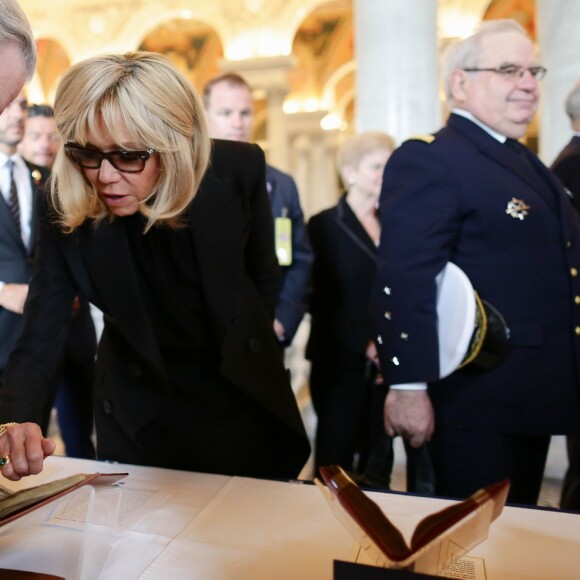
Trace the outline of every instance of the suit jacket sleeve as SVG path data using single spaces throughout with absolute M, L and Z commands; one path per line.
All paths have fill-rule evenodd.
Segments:
M 262 151 L 258 146 L 254 146 L 256 172 L 245 172 L 252 181 L 248 184 L 250 211 L 252 216 L 252 220 L 245 253 L 246 266 L 273 319 L 280 289 L 280 271 L 275 253 L 274 240 L 274 228 L 268 195 L 266 189 L 265 166 L 265 159 Z
M 377 275 L 371 299 L 377 334 L 377 345 L 383 372 L 389 384 L 432 381 L 439 377 L 439 366 L 436 307 L 436 277 L 449 259 L 453 245 L 461 226 L 457 187 L 444 155 L 436 153 L 432 146 L 421 141 L 407 141 L 392 155 L 385 169 L 380 202 L 380 215 L 382 231 L 378 255 Z
M 294 180 L 289 175 L 282 175 L 276 179 L 282 182 L 277 186 L 284 190 L 284 199 L 287 206 L 287 217 L 292 221 L 292 251 L 293 259 L 291 265 L 283 268 L 282 286 L 276 311 L 276 317 L 283 325 L 285 329 L 285 341 L 288 345 L 292 340 L 303 317 L 307 307 L 308 291 L 311 266 L 313 261 L 313 256 L 306 230 L 303 212 L 300 203 L 297 187 Z

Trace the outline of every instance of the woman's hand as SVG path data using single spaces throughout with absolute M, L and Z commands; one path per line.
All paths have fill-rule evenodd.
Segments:
M 55 443 L 50 439 L 43 437 L 40 427 L 33 423 L 18 424 L 14 423 L 0 425 L 0 454 L 1 472 L 3 476 L 16 482 L 25 476 L 41 473 L 43 466 L 43 460 L 55 452 Z

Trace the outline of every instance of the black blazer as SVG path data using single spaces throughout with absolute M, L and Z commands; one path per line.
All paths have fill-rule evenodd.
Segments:
M 38 412 L 54 362 L 54 352 L 63 339 L 62 322 L 68 314 L 74 295 L 79 292 L 104 312 L 104 328 L 97 359 L 96 406 L 114 415 L 129 437 L 135 438 L 140 429 L 154 418 L 164 397 L 171 397 L 171 386 L 146 312 L 121 221 L 103 220 L 97 227 L 88 221 L 70 235 L 64 235 L 46 218 L 42 225 L 35 270 L 25 311 L 25 329 L 7 369 L 5 384 L 0 392 L 0 417 L 14 421 L 39 420 Z M 238 143 L 215 141 L 211 163 L 197 195 L 188 210 L 210 327 L 221 348 L 220 373 L 271 414 L 280 449 L 291 471 L 298 471 L 308 457 L 309 446 L 272 326 L 273 314 L 277 299 L 279 273 L 273 245 L 273 224 L 265 184 L 265 158 L 258 147 Z M 98 440 L 107 439 L 108 433 L 98 433 Z
M 561 152 L 553 163 L 551 169 L 558 177 L 562 182 L 564 186 L 570 190 L 574 197 L 577 207 L 580 203 L 580 136 L 574 136 Z
M 308 232 L 315 256 L 312 275 L 312 291 L 309 310 L 311 314 L 311 331 L 307 349 L 308 358 L 312 360 L 331 360 L 338 364 L 354 358 L 364 361 L 367 342 L 373 338 L 368 305 L 373 280 L 376 268 L 376 247 L 343 196 L 337 205 L 314 216 L 308 221 Z

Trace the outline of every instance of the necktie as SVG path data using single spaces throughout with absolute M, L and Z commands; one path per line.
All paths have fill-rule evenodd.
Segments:
M 10 177 L 10 187 L 8 203 L 10 212 L 14 220 L 17 227 L 19 234 L 21 230 L 20 223 L 20 210 L 17 191 L 16 183 L 14 177 L 14 162 L 11 158 L 7 163 L 9 169 Z
M 533 167 L 526 153 L 525 148 L 520 142 L 514 139 L 506 138 L 505 144 L 518 154 L 518 155 L 528 166 Z
M 531 158 L 533 155 L 525 146 L 518 141 L 514 139 L 507 138 L 504 144 L 517 153 L 518 156 L 525 165 L 527 171 L 533 172 L 534 177 L 541 178 L 537 180 L 538 190 L 551 208 L 556 209 L 555 198 L 550 183 L 546 183 L 546 177 L 541 172 L 539 168 L 535 166 Z M 544 187 L 548 184 L 548 188 Z

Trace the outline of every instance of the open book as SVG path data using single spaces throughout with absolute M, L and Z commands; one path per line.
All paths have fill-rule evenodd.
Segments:
M 126 477 L 127 473 L 104 474 L 95 473 L 91 474 L 77 474 L 51 482 L 14 492 L 0 485 L 0 527 L 34 510 L 63 496 L 84 485 L 89 484 L 95 486 L 110 485 Z
M 323 492 L 336 516 L 376 565 L 392 568 L 406 568 L 431 574 L 439 574 L 445 568 L 464 555 L 487 537 L 490 524 L 501 514 L 509 489 L 509 480 L 504 480 L 478 491 L 464 501 L 456 503 L 421 520 L 407 543 L 401 533 L 376 504 L 362 491 L 339 466 L 320 467 L 320 472 L 326 486 L 316 479 L 317 485 Z

